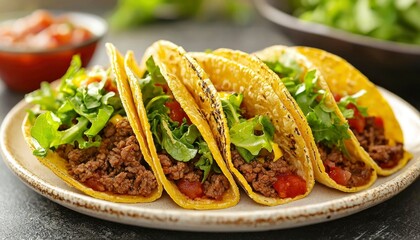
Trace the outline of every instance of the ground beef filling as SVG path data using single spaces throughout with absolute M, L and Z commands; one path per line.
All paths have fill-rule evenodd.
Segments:
M 127 119 L 124 118 L 115 125 L 109 122 L 100 135 L 102 139 L 100 147 L 93 147 L 81 150 L 70 145 L 64 145 L 56 149 L 59 155 L 68 161 L 68 172 L 77 180 L 97 191 L 110 192 L 117 194 L 124 194 L 148 197 L 157 187 L 157 181 L 152 171 L 144 166 L 141 161 L 142 155 L 138 142 L 130 125 Z
M 194 164 L 199 158 L 199 156 L 189 162 L 185 162 L 177 161 L 165 152 L 161 152 L 158 156 L 162 166 L 164 172 L 168 180 L 174 181 L 183 193 L 188 197 L 193 199 L 198 198 L 206 198 L 210 199 L 221 200 L 225 192 L 230 188 L 230 184 L 227 178 L 221 173 L 216 173 L 212 171 L 203 183 L 201 183 L 203 175 L 203 171 L 199 169 L 195 168 Z M 189 184 L 187 188 L 181 187 L 180 183 L 186 181 L 193 184 Z
M 366 124 L 364 130 L 360 133 L 357 131 L 353 131 L 356 137 L 360 143 L 363 148 L 368 152 L 370 156 L 380 167 L 385 168 L 391 168 L 397 165 L 399 160 L 403 158 L 404 151 L 402 143 L 397 142 L 395 146 L 389 146 L 389 140 L 385 138 L 383 125 L 375 124 L 375 117 L 366 117 L 365 120 Z
M 362 161 L 352 161 L 348 160 L 344 154 L 340 150 L 336 148 L 330 148 L 325 146 L 321 144 L 317 144 L 320 155 L 325 167 L 327 172 L 331 178 L 339 184 L 344 185 L 347 187 L 353 187 L 362 186 L 368 183 L 371 177 L 373 169 L 368 166 Z M 336 170 L 339 169 L 339 171 Z
M 279 195 L 273 186 L 276 182 L 279 175 L 286 174 L 296 173 L 297 169 L 292 165 L 283 157 L 274 162 L 273 159 L 273 154 L 267 154 L 262 162 L 254 160 L 248 163 L 244 160 L 234 146 L 231 147 L 232 160 L 235 168 L 239 170 L 239 171 L 250 185 L 254 191 L 259 193 L 263 195 L 263 196 L 277 198 L 279 197 Z

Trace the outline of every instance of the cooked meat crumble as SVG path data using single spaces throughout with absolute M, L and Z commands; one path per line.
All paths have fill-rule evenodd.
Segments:
M 327 173 L 329 172 L 331 163 L 336 167 L 348 172 L 351 174 L 350 178 L 347 182 L 346 187 L 355 187 L 364 185 L 369 182 L 373 169 L 365 164 L 363 161 L 354 161 L 348 160 L 344 154 L 340 150 L 336 148 L 330 148 L 320 144 L 317 145 L 321 156 L 321 158 L 326 168 Z
M 275 198 L 279 196 L 275 189 L 273 185 L 277 180 L 277 176 L 283 174 L 292 173 L 296 173 L 296 168 L 292 165 L 287 162 L 284 157 L 281 158 L 276 161 L 272 161 L 273 155 L 271 154 L 267 155 L 263 162 L 259 162 L 258 160 L 254 160 L 249 163 L 245 162 L 245 161 L 234 147 L 235 146 L 231 146 L 232 160 L 235 168 L 239 170 L 249 184 L 250 184 L 254 191 L 259 193 L 267 197 L 271 197 Z
M 366 124 L 364 130 L 360 133 L 356 131 L 353 131 L 356 137 L 360 143 L 362 147 L 366 150 L 374 161 L 380 166 L 384 168 L 391 168 L 397 165 L 399 160 L 403 157 L 404 152 L 402 143 L 397 142 L 395 146 L 389 146 L 389 140 L 385 136 L 385 132 L 383 126 L 375 124 L 375 117 L 366 117 L 365 120 Z
M 100 134 L 102 140 L 99 147 L 93 147 L 85 149 L 79 149 L 70 145 L 64 145 L 56 149 L 59 155 L 68 161 L 68 171 L 74 178 L 95 190 L 110 192 L 117 194 L 139 195 L 145 197 L 150 196 L 157 187 L 157 181 L 153 173 L 149 168 L 142 160 L 142 154 L 138 142 L 132 129 L 127 119 L 125 117 L 114 125 L 109 122 Z
M 197 183 L 202 181 L 203 171 L 194 167 L 195 161 L 194 159 L 188 162 L 182 162 L 174 160 L 171 156 L 164 152 L 161 152 L 158 156 L 162 166 L 164 172 L 166 176 L 169 180 L 177 182 L 182 180 L 186 180 L 193 183 L 193 182 Z M 224 194 L 230 187 L 228 179 L 221 173 L 211 172 L 202 185 L 203 189 L 203 195 L 202 197 L 211 199 L 220 200 L 222 199 Z M 196 157 L 197 160 L 199 157 Z

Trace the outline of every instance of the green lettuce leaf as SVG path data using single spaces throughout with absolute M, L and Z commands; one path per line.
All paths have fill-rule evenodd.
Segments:
M 311 129 L 316 143 L 321 143 L 329 147 L 338 147 L 343 153 L 347 152 L 344 145 L 344 140 L 351 138 L 348 133 L 349 125 L 346 123 L 342 123 L 332 107 L 328 107 L 325 101 L 326 92 L 317 86 L 318 79 L 316 74 L 316 70 L 309 70 L 303 77 L 303 82 L 299 81 L 299 76 L 295 74 L 290 74 L 290 71 L 282 72 L 276 72 L 283 68 L 271 69 L 280 76 L 286 76 L 280 79 L 284 82 L 286 87 L 298 104 L 304 114 Z M 266 65 L 271 66 L 275 65 L 274 62 Z M 349 111 L 344 114 L 349 114 Z
M 110 92 L 105 89 L 105 85 L 110 77 L 110 71 L 99 68 L 94 68 L 87 74 L 81 66 L 80 56 L 74 56 L 67 72 L 62 78 L 62 82 L 58 90 L 52 89 L 48 83 L 42 83 L 41 88 L 25 96 L 25 100 L 38 106 L 37 110 L 32 111 L 31 117 L 33 125 L 31 131 L 31 135 L 36 148 L 34 154 L 38 156 L 46 156 L 48 149 L 54 149 L 63 144 L 76 144 L 81 149 L 100 145 L 101 138 L 98 135 L 108 122 L 111 117 L 116 113 L 125 115 L 120 98 L 114 92 Z M 91 76 L 96 78 L 101 76 L 101 81 L 97 82 L 93 82 L 87 84 L 80 84 Z
M 139 80 L 139 84 L 142 91 L 143 99 L 143 101 L 146 106 L 148 105 L 150 100 L 154 98 L 162 95 L 166 95 L 163 90 L 162 85 L 166 85 L 166 81 L 160 72 L 160 71 L 159 67 L 155 64 L 154 60 L 151 56 L 146 62 L 147 71 L 141 80 L 140 78 Z
M 46 82 L 42 82 L 40 87 L 41 88 L 30 93 L 25 95 L 25 101 L 35 104 L 40 106 L 42 110 L 53 111 L 57 110 L 60 106 L 60 102 L 56 101 L 57 95 L 55 91 L 51 88 L 50 84 Z
M 77 119 L 78 123 L 63 131 L 58 130 L 61 125 L 60 119 L 52 112 L 48 111 L 48 112 L 43 113 L 37 117 L 31 130 L 31 135 L 35 144 L 36 148 L 33 153 L 34 155 L 38 156 L 45 157 L 49 149 L 57 147 L 64 144 L 73 144 L 77 140 L 85 142 L 81 140 L 83 136 L 84 131 L 87 129 L 88 121 L 87 119 L 82 117 Z
M 342 97 L 338 103 L 337 101 L 337 104 L 340 110 L 346 119 L 350 119 L 354 117 L 354 110 L 352 109 L 347 109 L 347 105 L 351 104 L 355 105 L 358 110 L 362 115 L 363 116 L 368 116 L 367 111 L 367 107 L 360 106 L 357 102 L 357 99 L 365 94 L 367 92 L 364 90 L 362 90 L 354 94 Z
M 241 113 L 240 106 L 243 100 L 243 94 L 238 94 L 234 93 L 236 94 L 224 94 L 227 96 L 221 98 L 222 106 L 224 112 L 228 122 L 228 127 L 230 128 L 233 124 L 238 123 L 240 122 L 242 118 Z
M 174 136 L 167 122 L 162 120 L 161 124 L 162 140 L 162 148 L 177 161 L 187 162 L 194 158 L 198 152 L 198 148 L 197 150 L 193 145 L 187 144 L 186 144 L 182 142 Z
M 270 152 L 272 151 L 272 147 L 271 143 L 273 136 L 274 131 L 273 128 L 274 128 L 269 119 L 265 116 L 258 116 L 234 125 L 230 128 L 231 142 L 236 146 L 248 150 L 252 155 L 257 156 L 261 149 L 266 149 Z M 258 130 L 262 132 L 260 135 L 260 133 L 256 134 Z
M 163 87 L 167 83 L 163 77 L 158 66 L 155 63 L 151 56 L 146 62 L 147 71 L 142 79 L 137 80 L 141 89 L 146 110 L 155 144 L 158 151 L 164 150 L 174 159 L 178 161 L 187 162 L 196 158 L 197 154 L 201 155 L 195 164 L 195 167 L 203 171 L 202 183 L 206 180 L 211 171 L 220 172 L 220 170 L 214 161 L 211 153 L 206 143 L 203 139 L 199 131 L 195 125 L 189 125 L 185 119 L 181 124 L 172 120 L 169 116 L 170 109 L 164 103 L 173 100 L 171 96 L 164 92 Z
M 199 159 L 194 165 L 203 171 L 203 175 L 202 182 L 204 182 L 207 178 L 211 170 L 215 171 L 215 172 L 219 173 L 221 172 L 217 165 L 218 164 L 213 164 L 213 157 L 207 144 L 205 141 L 201 140 L 198 144 L 199 149 L 198 153 L 201 155 Z
M 243 100 L 243 95 L 234 93 L 225 93 L 221 94 L 220 93 L 223 110 L 227 119 L 232 144 L 235 146 L 237 151 L 246 162 L 250 162 L 258 156 L 261 150 L 265 149 L 270 152 L 272 151 L 272 144 L 275 128 L 267 116 L 256 116 L 253 118 L 246 120 L 242 115 L 240 107 Z

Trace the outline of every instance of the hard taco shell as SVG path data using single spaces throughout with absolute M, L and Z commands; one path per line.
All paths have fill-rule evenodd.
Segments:
M 68 173 L 67 168 L 68 162 L 53 151 L 49 151 L 46 157 L 37 157 L 39 161 L 70 186 L 75 188 L 84 193 L 95 198 L 113 202 L 128 203 L 152 202 L 161 197 L 163 188 L 159 181 L 157 189 L 148 197 L 118 194 L 107 192 L 102 192 L 94 190 L 91 188 L 76 180 Z M 125 73 L 120 70 L 125 70 L 120 68 L 119 67 L 119 54 L 112 45 L 107 45 L 112 65 L 117 76 L 117 85 L 123 105 L 127 113 L 127 117 L 139 143 L 144 159 L 151 167 L 154 173 L 155 173 L 149 152 L 145 142 L 145 138 L 142 132 L 138 117 L 132 101 L 130 88 L 126 82 L 121 82 L 124 78 Z M 22 128 L 25 139 L 33 151 L 35 147 L 30 133 L 33 124 L 31 124 L 27 115 L 24 120 Z
M 125 65 L 131 88 L 133 92 L 134 100 L 136 104 L 148 143 L 149 148 L 157 170 L 157 174 L 167 192 L 176 204 L 184 208 L 191 209 L 220 209 L 235 206 L 239 201 L 240 196 L 239 190 L 231 174 L 228 170 L 216 143 L 209 125 L 202 115 L 202 112 L 182 82 L 182 79 L 188 76 L 180 75 L 179 72 L 173 72 L 174 68 L 182 68 L 189 73 L 188 77 L 195 78 L 200 78 L 192 67 L 186 63 L 183 56 L 185 52 L 182 48 L 178 47 L 174 48 L 168 48 L 169 42 L 163 41 L 159 41 L 150 46 L 146 51 L 140 66 L 137 65 L 132 52 L 128 52 L 125 59 Z M 161 73 L 167 81 L 168 86 L 176 100 L 188 116 L 192 123 L 196 125 L 202 136 L 208 145 L 214 159 L 229 182 L 230 188 L 224 195 L 222 200 L 215 200 L 202 198 L 198 199 L 191 199 L 181 193 L 175 183 L 167 179 L 164 173 L 157 154 L 146 112 L 142 99 L 142 94 L 139 85 L 135 82 L 143 76 L 146 71 L 145 62 L 149 57 L 153 57 L 156 65 L 159 66 Z
M 207 118 L 218 128 L 213 128 L 213 132 L 217 139 L 225 139 L 224 148 L 225 159 L 230 170 L 247 193 L 255 202 L 266 205 L 272 206 L 282 204 L 303 198 L 309 194 L 313 188 L 314 182 L 312 167 L 309 154 L 309 149 L 302 137 L 302 133 L 298 125 L 292 118 L 291 114 L 281 104 L 277 104 L 280 100 L 269 85 L 264 79 L 249 68 L 230 60 L 213 54 L 199 53 L 189 53 L 189 55 L 195 59 L 205 71 L 201 81 L 195 82 L 186 79 L 188 82 L 189 90 L 197 93 L 196 101 L 209 111 L 215 112 L 222 117 L 221 122 L 214 118 Z M 298 170 L 297 174 L 306 180 L 306 193 L 292 198 L 274 198 L 266 197 L 254 191 L 241 173 L 234 166 L 231 158 L 230 141 L 229 131 L 217 91 L 223 91 L 241 93 L 245 96 L 242 105 L 249 116 L 262 115 L 268 116 L 274 125 L 275 129 L 274 142 L 278 144 L 286 158 L 292 159 L 291 162 Z M 210 78 L 211 82 L 206 79 Z
M 335 189 L 345 192 L 357 192 L 365 189 L 371 186 L 377 179 L 377 174 L 372 165 L 372 161 L 367 153 L 361 147 L 356 138 L 350 129 L 348 131 L 351 139 L 345 140 L 345 145 L 350 155 L 350 160 L 359 160 L 363 162 L 368 166 L 372 168 L 371 176 L 367 183 L 361 186 L 353 187 L 347 187 L 336 183 L 327 173 L 314 139 L 313 135 L 308 123 L 304 119 L 305 123 L 303 127 L 305 134 L 303 135 L 307 144 L 314 150 L 314 155 L 312 159 L 315 178 L 318 182 Z M 303 68 L 305 72 L 316 68 L 310 61 L 296 51 L 285 46 L 275 45 L 254 53 L 254 55 L 263 61 L 273 62 L 282 60 L 287 61 L 295 61 Z M 331 92 L 320 71 L 317 69 L 318 81 L 318 85 L 327 92 L 326 98 L 326 102 L 328 106 L 334 109 L 334 111 L 339 117 L 342 122 L 347 122 L 338 107 Z M 279 91 L 283 91 L 287 88 L 281 82 L 280 78 L 272 71 L 270 69 L 264 68 L 265 70 L 261 73 L 268 78 L 272 85 L 279 85 L 274 87 L 275 91 L 280 95 Z M 295 103 L 285 106 L 294 107 L 298 106 L 294 99 L 288 99 Z M 302 119 L 300 116 L 294 116 L 298 119 Z M 300 111 L 299 115 L 303 115 L 304 114 Z
M 371 82 L 358 70 L 345 60 L 335 55 L 319 49 L 307 47 L 295 47 L 295 49 L 306 57 L 322 74 L 332 93 L 341 95 L 342 96 L 351 95 L 365 89 L 366 93 L 358 99 L 358 103 L 363 107 L 367 107 L 368 115 L 373 116 L 378 116 L 382 118 L 384 122 L 385 133 L 385 137 L 390 140 L 390 145 L 395 145 L 397 142 L 404 143 L 403 133 L 399 124 L 389 104 L 382 95 L 376 86 Z M 402 158 L 395 167 L 387 169 L 388 168 L 382 168 L 372 160 L 372 164 L 379 175 L 386 176 L 391 174 L 397 171 L 406 165 L 408 161 L 412 158 L 412 154 L 405 150 Z

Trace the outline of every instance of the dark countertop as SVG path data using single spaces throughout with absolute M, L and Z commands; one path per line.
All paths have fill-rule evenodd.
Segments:
M 378 205 L 353 215 L 329 222 L 291 229 L 252 233 L 201 233 L 170 231 L 130 226 L 97 219 L 77 213 L 59 205 L 36 193 L 21 182 L 6 166 L 4 162 L 0 160 L 0 239 L 152 239 L 254 239 L 408 239 L 420 239 L 420 184 L 418 180 L 394 197 Z M 203 23 L 194 23 L 190 21 L 151 25 L 135 30 L 111 33 L 105 38 L 92 63 L 97 64 L 109 64 L 102 44 L 108 41 L 113 43 L 123 52 L 129 49 L 135 50 L 137 58 L 154 41 L 160 39 L 170 40 L 182 46 L 189 51 L 198 51 L 223 47 L 238 49 L 249 52 L 255 51 L 274 44 L 290 44 L 282 34 L 265 21 L 258 20 L 251 25 L 244 27 L 236 26 L 225 22 Z M 24 95 L 10 92 L 0 82 L 0 123 L 7 113 Z M 416 91 L 407 92 L 403 89 L 396 88 L 391 90 L 412 103 L 416 108 L 420 110 L 420 100 Z M 417 84 L 406 89 L 418 88 Z

